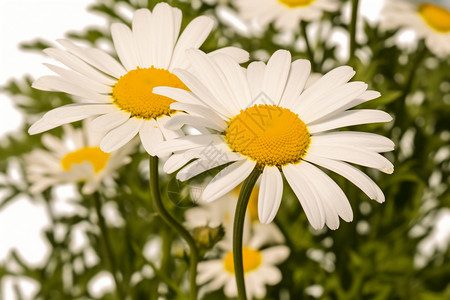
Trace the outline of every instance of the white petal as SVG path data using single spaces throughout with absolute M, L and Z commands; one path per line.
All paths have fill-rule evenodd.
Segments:
M 265 63 L 261 62 L 253 62 L 251 63 L 250 63 L 247 69 L 247 79 L 251 94 L 252 103 L 257 104 L 258 98 L 260 98 L 262 90 L 262 84 L 265 72 L 266 67 Z
M 218 54 L 221 54 L 226 55 L 230 57 L 239 64 L 247 62 L 249 59 L 249 53 L 246 51 L 240 48 L 230 46 L 232 47 L 226 47 L 218 49 L 208 53 L 208 56 L 212 56 L 212 57 Z
M 223 79 L 228 91 L 232 94 L 232 98 L 237 108 L 236 115 L 242 109 L 246 107 L 251 99 L 251 96 L 246 77 L 243 71 L 244 69 L 236 62 L 230 57 L 222 54 L 217 54 L 213 59 L 217 66 L 220 70 L 224 77 Z
M 315 101 L 314 105 L 306 108 L 302 108 L 305 110 L 299 110 L 296 108 L 294 112 L 298 113 L 303 121 L 307 124 L 316 121 L 329 115 L 334 113 L 348 103 L 362 94 L 367 88 L 367 84 L 362 82 L 351 82 L 336 88 L 332 89 L 325 93 L 319 98 Z
M 214 110 L 219 114 L 228 118 L 234 116 L 229 109 L 224 106 L 203 84 L 199 79 L 192 74 L 186 71 L 179 69 L 174 70 L 175 75 L 179 77 L 188 88 L 200 99 L 207 99 L 208 102 L 202 102 L 206 105 Z
M 262 257 L 264 264 L 267 264 L 276 265 L 281 263 L 287 259 L 290 253 L 290 251 L 289 247 L 282 245 L 278 246 L 275 246 L 267 248 L 261 251 Z
M 112 87 L 96 81 L 91 78 L 81 75 L 73 71 L 53 65 L 44 63 L 45 67 L 46 66 L 54 72 L 58 74 L 66 80 L 66 81 L 74 83 L 88 90 L 99 93 L 108 94 L 112 92 Z M 109 96 L 110 100 L 112 103 L 112 100 Z
M 204 127 L 212 129 L 219 131 L 223 131 L 228 127 L 225 125 L 219 126 L 214 122 L 208 119 L 201 117 L 189 115 L 181 115 L 181 114 L 171 118 L 167 125 L 169 129 L 179 129 L 183 126 L 185 125 L 189 125 L 194 127 Z
M 290 70 L 291 60 L 291 55 L 289 51 L 283 50 L 277 50 L 268 61 L 262 84 L 262 92 L 264 92 L 268 98 L 270 102 L 266 104 L 278 105 L 279 102 L 286 85 L 286 81 Z
M 306 215 L 309 222 L 314 229 L 318 229 L 322 228 L 325 222 L 325 214 L 324 214 L 320 199 L 316 195 L 313 189 L 308 184 L 307 175 L 303 174 L 302 167 L 303 161 L 297 165 L 293 165 L 289 164 L 282 167 L 283 173 L 287 181 L 296 195 Z
M 169 129 L 167 125 L 168 121 L 172 119 L 174 117 L 182 113 L 178 113 L 173 116 L 163 116 L 157 119 L 156 121 L 165 139 L 166 140 L 170 140 L 184 136 L 184 134 L 182 130 L 175 130 Z
M 143 125 L 139 132 L 140 139 L 144 148 L 150 155 L 154 156 L 158 154 L 156 150 L 157 146 L 161 144 L 164 140 L 162 133 L 160 129 L 155 120 L 151 119 L 153 120 L 145 121 Z
M 155 94 L 165 96 L 169 98 L 173 99 L 179 102 L 193 104 L 199 104 L 203 102 L 192 93 L 184 89 L 175 88 L 171 87 L 159 86 L 154 88 L 152 92 Z M 173 103 L 171 104 L 173 105 L 177 103 L 177 102 Z
M 344 162 L 329 159 L 310 154 L 307 154 L 304 159 L 311 162 L 328 169 L 346 178 L 353 183 L 359 188 L 371 199 L 375 200 L 380 203 L 384 202 L 385 198 L 383 193 L 376 183 L 368 176 L 360 170 Z
M 266 224 L 271 223 L 278 211 L 281 202 L 283 190 L 283 182 L 281 174 L 277 167 L 273 167 L 265 166 L 262 174 L 262 178 L 259 192 L 258 201 L 258 215 L 261 223 Z
M 184 111 L 191 115 L 194 115 L 199 116 L 204 118 L 208 118 L 211 122 L 214 122 L 217 126 L 225 129 L 227 127 L 227 123 L 212 110 L 202 105 L 190 104 L 179 102 L 175 102 L 171 104 L 171 109 L 177 110 Z
M 58 76 L 42 76 L 32 83 L 32 87 L 37 89 L 49 91 L 56 91 L 63 92 L 84 98 L 92 101 L 94 100 L 103 103 L 111 102 L 111 98 L 105 95 L 101 95 L 91 90 L 89 90 L 80 85 L 77 85 L 77 83 L 70 82 L 63 78 Z
M 342 112 L 336 115 L 333 115 L 327 118 L 316 121 L 311 123 L 307 126 L 310 133 L 315 133 L 339 128 L 349 126 L 364 124 L 377 123 L 384 122 L 388 122 L 392 121 L 392 117 L 387 113 L 383 111 L 378 110 L 366 109 L 359 109 L 357 110 L 351 110 Z
M 210 144 L 213 145 L 216 143 L 222 143 L 224 139 L 220 136 L 215 134 L 204 135 L 195 135 L 187 136 L 172 140 L 167 141 L 158 146 L 156 150 L 159 154 L 160 153 L 168 154 L 172 152 L 182 151 L 208 145 Z
M 333 132 L 316 135 L 311 136 L 311 143 L 314 143 L 316 145 L 321 145 L 336 146 L 343 145 L 357 147 L 362 147 L 372 151 L 381 152 L 386 152 L 394 150 L 395 145 L 393 141 L 383 136 L 376 134 L 364 132 L 348 131 L 342 131 L 338 132 Z
M 196 49 L 188 49 L 186 54 L 195 72 L 197 78 L 221 104 L 228 103 L 227 108 L 234 114 L 239 113 L 240 108 L 239 104 L 235 98 L 233 92 L 228 87 L 226 83 L 226 78 L 219 66 L 214 63 L 213 59 L 209 57 L 201 51 Z M 232 63 L 238 65 L 233 60 L 229 59 Z M 218 58 L 216 61 L 220 61 Z
M 138 9 L 134 14 L 132 22 L 132 28 L 133 38 L 135 42 L 139 60 L 139 66 L 144 68 L 148 68 L 152 66 L 153 62 L 151 54 L 152 50 L 151 48 L 152 46 L 150 39 L 150 32 L 152 28 L 152 16 L 151 12 L 147 9 Z
M 332 70 L 324 75 L 301 94 L 299 98 L 296 102 L 294 109 L 300 111 L 304 111 L 308 109 L 316 104 L 316 100 L 331 90 L 344 84 L 350 80 L 354 75 L 355 73 L 351 67 L 346 66 L 342 66 Z
M 303 59 L 299 59 L 293 62 L 292 62 L 286 86 L 279 105 L 288 108 L 293 107 L 296 101 L 303 90 L 310 74 L 311 69 L 311 65 L 309 61 Z
M 121 64 L 108 54 L 99 49 L 93 48 L 80 47 L 69 40 L 61 39 L 56 40 L 70 52 L 77 56 L 92 66 L 105 73 L 116 78 L 120 78 L 126 71 Z M 115 83 L 108 83 L 106 84 L 112 85 Z M 109 81 L 112 79 L 108 77 Z
M 94 115 L 104 114 L 112 112 L 117 111 L 117 107 L 115 105 L 103 104 L 69 104 L 52 110 L 46 113 L 41 119 L 36 122 L 29 128 L 28 133 L 31 134 L 35 134 L 49 130 L 59 126 L 65 124 L 81 120 Z
M 175 68 L 180 68 L 187 67 L 186 50 L 192 48 L 199 48 L 204 42 L 211 31 L 213 27 L 214 23 L 213 19 L 205 16 L 200 16 L 191 21 L 186 27 L 177 42 L 174 50 L 172 60 L 169 69 L 170 72 Z
M 130 117 L 130 113 L 125 112 L 120 110 L 121 111 L 117 111 L 102 115 L 94 119 L 90 124 L 91 128 L 96 131 L 102 131 L 104 132 L 109 131 L 113 129 L 126 122 Z
M 163 171 L 169 174 L 170 174 L 174 172 L 179 169 L 191 160 L 191 158 L 187 158 L 184 154 L 184 152 L 182 153 L 176 153 L 171 155 L 167 160 L 164 165 Z
M 97 81 L 105 84 L 110 85 L 114 84 L 115 80 L 108 76 L 100 72 L 93 68 L 84 61 L 79 58 L 78 57 L 60 49 L 52 48 L 44 49 L 43 52 L 59 61 L 71 69 L 87 77 Z
M 151 29 L 150 41 L 151 45 L 156 56 L 156 60 L 153 61 L 154 66 L 157 68 L 161 68 L 168 69 L 171 60 L 175 42 L 174 36 L 175 26 L 173 14 L 172 7 L 165 3 L 158 3 L 154 8 L 152 12 L 152 19 L 151 17 L 152 25 Z
M 341 218 L 347 222 L 351 222 L 353 218 L 353 213 L 349 202 L 345 194 L 339 186 L 327 175 L 317 167 L 305 161 L 302 162 L 304 169 L 307 173 L 312 182 L 314 182 L 314 186 L 317 192 L 319 192 L 326 212 L 329 210 L 338 214 Z M 337 226 L 331 225 L 330 224 L 334 224 L 334 220 L 330 223 L 329 223 L 328 214 L 326 214 L 327 218 L 326 221 L 328 226 L 332 229 L 337 229 L 339 222 L 337 222 Z
M 245 159 L 234 163 L 228 166 L 219 172 L 208 185 L 203 192 L 202 197 L 203 200 L 209 202 L 216 200 L 230 191 L 246 179 L 254 169 L 256 162 Z
M 391 162 L 381 155 L 373 151 L 368 150 L 356 147 L 349 146 L 343 145 L 336 145 L 332 146 L 311 144 L 310 148 L 307 150 L 312 154 L 336 160 L 341 160 L 352 163 L 372 168 L 375 168 L 385 173 L 390 174 L 393 172 L 393 166 Z
M 134 42 L 132 33 L 129 27 L 121 23 L 115 23 L 111 25 L 111 33 L 116 51 L 122 63 L 128 71 L 135 69 L 139 66 L 138 56 L 137 55 Z
M 224 152 L 219 154 L 217 158 L 212 160 L 206 159 L 198 159 L 188 165 L 178 172 L 176 178 L 181 181 L 185 181 L 202 173 L 206 171 L 225 164 L 237 160 L 237 158 L 243 159 L 245 158 L 241 156 L 231 155 L 226 155 L 229 153 Z M 206 148 L 204 151 L 208 151 Z
M 139 132 L 143 125 L 146 121 L 143 119 L 130 118 L 130 119 L 118 127 L 115 128 L 105 135 L 100 144 L 100 148 L 105 152 L 109 153 L 114 151 L 125 145 L 127 143 Z

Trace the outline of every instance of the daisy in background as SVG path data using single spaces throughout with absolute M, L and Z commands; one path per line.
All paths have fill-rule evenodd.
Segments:
M 336 0 L 233 0 L 238 9 L 241 16 L 244 20 L 254 20 L 262 26 L 264 27 L 273 22 L 276 29 L 284 31 L 296 31 L 299 29 L 301 20 L 309 22 L 321 19 L 324 10 L 325 11 L 332 12 L 338 10 L 340 6 L 340 1 Z
M 184 166 L 176 175 L 179 180 L 186 180 L 217 166 L 229 164 L 219 172 L 202 193 L 202 199 L 209 202 L 217 199 L 229 192 L 246 179 L 255 167 L 262 171 L 258 203 L 258 213 L 261 223 L 270 223 L 275 216 L 281 203 L 283 188 L 282 174 L 297 196 L 311 225 L 318 230 L 326 224 L 331 230 L 339 227 L 339 216 L 346 221 L 351 221 L 353 217 L 352 210 L 346 196 L 336 183 L 317 166 L 324 167 L 345 177 L 356 185 L 372 199 L 382 203 L 385 199 L 382 191 L 367 175 L 347 162 L 377 169 L 388 174 L 393 173 L 393 165 L 379 153 L 394 150 L 394 143 L 387 138 L 371 133 L 333 130 L 343 127 L 361 124 L 392 121 L 390 115 L 382 111 L 362 109 L 348 110 L 353 107 L 378 97 L 380 93 L 367 90 L 367 84 L 360 82 L 347 82 L 356 74 L 351 67 L 345 66 L 332 70 L 313 83 L 308 89 L 303 90 L 310 74 L 310 63 L 306 60 L 292 61 L 289 51 L 280 50 L 273 54 L 268 63 L 254 62 L 245 70 L 230 58 L 224 55 L 209 57 L 199 50 L 188 50 L 188 56 L 195 74 L 180 69 L 173 71 L 191 91 L 167 87 L 155 88 L 154 92 L 180 101 L 171 105 L 172 109 L 183 110 L 191 115 L 175 116 L 167 125 L 172 128 L 180 128 L 183 124 L 210 128 L 211 132 L 193 136 L 187 136 L 162 143 L 156 150 L 162 154 L 174 153 L 166 162 L 164 169 L 168 172 Z M 209 156 L 212 146 L 219 155 Z
M 131 161 L 130 154 L 135 151 L 136 141 L 129 143 L 124 147 L 111 153 L 105 153 L 99 147 L 101 134 L 88 127 L 92 125 L 85 121 L 82 128 L 76 129 L 69 125 L 63 127 L 64 132 L 62 139 L 49 134 L 42 135 L 42 142 L 47 149 L 37 149 L 25 156 L 27 177 L 31 184 L 30 193 L 40 193 L 52 186 L 60 183 L 83 182 L 82 194 L 91 194 L 99 189 L 102 182 L 108 181 L 117 176 L 117 169 Z
M 289 247 L 282 245 L 265 247 L 272 242 L 271 237 L 266 233 L 266 227 L 254 227 L 252 233 L 246 237 L 244 236 L 243 258 L 244 274 L 246 285 L 247 298 L 251 299 L 255 298 L 262 299 L 266 296 L 266 285 L 274 285 L 280 282 L 282 278 L 282 274 L 276 266 L 286 260 L 290 253 Z M 220 243 L 219 246 L 222 250 L 222 254 L 220 258 L 200 262 L 198 265 L 198 271 L 197 282 L 201 285 L 205 284 L 205 291 L 212 291 L 224 288 L 224 292 L 227 297 L 232 298 L 238 296 L 234 269 L 232 247 L 232 240 L 228 239 L 225 243 Z
M 138 134 L 146 151 L 155 156 L 154 147 L 163 141 L 184 135 L 181 130 L 168 130 L 165 125 L 172 115 L 178 113 L 169 107 L 174 100 L 152 93 L 153 88 L 159 86 L 169 86 L 189 90 L 173 72 L 174 68 L 187 69 L 189 65 L 185 53 L 186 49 L 200 47 L 211 31 L 214 23 L 211 18 L 203 16 L 198 17 L 188 24 L 181 35 L 179 36 L 183 12 L 164 3 L 158 3 L 151 12 L 147 9 L 140 9 L 135 12 L 132 22 L 132 29 L 121 23 L 112 24 L 111 31 L 114 46 L 121 63 L 99 49 L 81 47 L 68 40 L 57 41 L 67 50 L 54 48 L 43 50 L 49 55 L 66 65 L 68 69 L 49 64 L 47 66 L 59 76 L 43 76 L 33 83 L 34 88 L 45 90 L 65 92 L 82 98 L 81 102 L 57 108 L 48 112 L 28 129 L 30 134 L 36 134 L 64 124 L 84 119 L 93 116 L 98 116 L 92 121 L 92 126 L 105 132 L 99 147 L 106 152 L 112 152 L 126 144 Z M 219 53 L 224 53 L 231 56 L 239 62 L 248 60 L 248 52 L 237 48 L 229 47 L 209 53 L 213 56 Z
M 423 38 L 428 49 L 437 56 L 444 57 L 450 54 L 450 9 L 441 5 L 436 4 L 431 1 L 420 1 L 386 0 L 381 17 L 381 27 L 385 29 L 396 29 L 400 28 L 411 29 L 416 33 L 417 38 Z

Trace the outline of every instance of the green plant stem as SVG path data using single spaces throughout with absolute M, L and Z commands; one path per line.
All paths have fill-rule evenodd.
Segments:
M 159 180 L 158 165 L 159 159 L 155 156 L 150 156 L 150 188 L 154 206 L 157 212 L 162 219 L 186 241 L 190 249 L 190 262 L 189 270 L 190 292 L 190 300 L 197 300 L 197 286 L 196 282 L 197 272 L 197 266 L 199 258 L 198 250 L 195 241 L 191 235 L 165 208 L 162 201 L 160 193 L 159 184 Z
M 115 281 L 116 287 L 117 296 L 119 300 L 125 300 L 125 295 L 123 289 L 122 283 L 119 279 L 115 262 L 114 256 L 112 252 L 112 247 L 110 243 L 109 234 L 106 224 L 105 220 L 103 217 L 101 210 L 102 205 L 101 200 L 99 193 L 95 193 L 93 196 L 95 209 L 98 220 L 98 224 L 100 228 L 101 232 L 100 236 L 104 246 L 106 257 L 111 272 Z
M 303 21 L 302 21 L 300 26 L 301 28 L 301 32 L 304 38 L 306 46 L 308 57 L 311 63 L 311 67 L 312 71 L 317 71 L 316 68 L 316 66 L 314 58 L 314 53 L 312 49 L 311 44 L 308 37 L 307 30 L 307 23 Z
M 244 276 L 243 259 L 242 251 L 243 245 L 243 231 L 246 211 L 250 196 L 254 186 L 261 173 L 261 171 L 257 166 L 244 182 L 240 192 L 238 200 L 234 217 L 233 236 L 233 256 L 235 275 L 238 293 L 238 300 L 247 300 Z
M 356 49 L 356 29 L 358 13 L 359 0 L 352 0 L 352 8 L 351 21 L 349 30 L 350 36 L 350 44 L 349 48 L 350 50 L 349 57 L 349 61 L 350 61 L 354 58 Z

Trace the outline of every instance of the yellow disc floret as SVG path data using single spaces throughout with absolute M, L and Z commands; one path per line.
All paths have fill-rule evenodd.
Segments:
M 434 4 L 428 3 L 424 3 L 419 6 L 419 13 L 428 25 L 433 29 L 438 32 L 442 33 L 446 33 L 450 32 L 450 12 L 444 8 L 440 6 Z
M 243 111 L 243 110 L 229 122 L 229 126 L 225 132 L 225 139 L 231 149 L 244 155 L 257 162 L 259 166 L 280 166 L 291 164 L 299 163 L 305 155 L 310 143 L 310 134 L 304 122 L 294 113 L 288 109 L 273 105 L 255 105 Z
M 188 89 L 178 77 L 165 69 L 152 68 L 138 68 L 130 71 L 126 74 L 122 76 L 114 86 L 112 93 L 113 103 L 122 110 L 131 113 L 132 117 L 140 118 L 148 120 L 153 118 L 157 118 L 164 115 L 169 115 L 171 111 L 170 106 L 175 100 L 159 95 L 153 94 L 153 88 L 160 86 L 166 86 L 188 90 Z
M 261 264 L 262 260 L 262 257 L 260 251 L 246 247 L 243 247 L 242 252 L 244 273 L 247 273 L 258 268 Z M 233 254 L 230 250 L 230 252 L 228 252 L 223 261 L 224 265 L 224 269 L 230 273 L 233 274 L 235 273 L 234 269 L 234 265 Z
M 277 0 L 284 5 L 289 6 L 287 7 L 292 8 L 308 6 L 313 2 L 316 0 Z
M 70 171 L 73 164 L 81 164 L 84 162 L 89 162 L 93 166 L 95 174 L 104 169 L 111 153 L 106 153 L 102 151 L 99 147 L 85 147 L 80 149 L 73 152 L 69 153 L 64 157 L 63 157 L 61 161 L 62 167 L 65 171 Z

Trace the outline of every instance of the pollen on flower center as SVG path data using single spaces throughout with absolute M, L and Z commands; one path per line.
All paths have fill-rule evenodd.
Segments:
M 80 149 L 73 152 L 69 153 L 64 157 L 63 157 L 61 161 L 62 167 L 65 171 L 70 171 L 73 164 L 80 164 L 84 162 L 89 162 L 93 166 L 95 174 L 104 169 L 111 153 L 106 153 L 102 151 L 99 147 L 85 147 Z
M 126 74 L 122 76 L 114 86 L 112 93 L 113 103 L 122 110 L 131 113 L 131 117 L 142 118 L 148 120 L 153 118 L 157 118 L 164 115 L 170 115 L 170 104 L 176 101 L 164 96 L 157 95 L 152 92 L 154 87 L 163 86 L 167 86 L 189 90 L 178 77 L 165 69 L 152 68 L 138 68 L 130 71 Z
M 229 125 L 225 133 L 225 139 L 231 150 L 238 152 L 257 162 L 261 166 L 282 166 L 288 164 L 292 164 L 299 163 L 302 157 L 304 157 L 310 144 L 310 134 L 304 122 L 294 113 L 288 109 L 273 105 L 255 105 L 243 111 L 243 110 L 229 122 Z
M 289 7 L 290 8 L 294 8 L 299 7 L 308 6 L 313 2 L 316 0 L 277 0 L 281 3 Z
M 443 33 L 447 33 L 450 32 L 450 12 L 444 8 L 440 6 L 434 4 L 428 3 L 424 3 L 419 6 L 418 12 L 428 25 L 436 31 Z
M 242 252 L 244 273 L 247 273 L 258 268 L 261 264 L 262 260 L 262 257 L 260 251 L 246 247 L 243 247 Z M 234 266 L 233 254 L 231 250 L 230 252 L 228 252 L 223 261 L 224 265 L 224 269 L 230 273 L 233 274 L 235 273 Z

